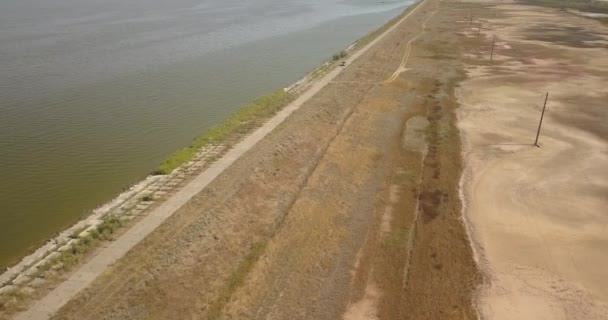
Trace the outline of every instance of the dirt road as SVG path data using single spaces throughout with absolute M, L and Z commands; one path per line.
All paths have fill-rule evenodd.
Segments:
M 488 319 L 608 319 L 608 171 L 608 27 L 597 22 L 553 9 L 504 3 L 463 3 L 486 28 L 478 40 L 475 36 L 476 30 L 469 30 L 468 47 L 469 80 L 463 82 L 459 94 L 461 105 L 459 117 L 465 145 L 466 174 L 463 181 L 466 211 L 486 281 L 479 300 L 481 315 Z M 533 146 L 545 92 L 549 92 L 548 105 L 539 142 L 540 148 Z M 493 63 L 488 62 L 492 39 L 495 34 L 497 38 Z

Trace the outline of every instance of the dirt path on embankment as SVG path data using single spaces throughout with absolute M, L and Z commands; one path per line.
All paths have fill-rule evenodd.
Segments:
M 479 279 L 462 222 L 458 183 L 461 171 L 459 135 L 456 129 L 454 87 L 463 76 L 458 60 L 459 37 L 457 33 L 461 13 L 456 2 L 426 0 L 410 16 L 363 54 L 269 134 L 238 159 L 212 182 L 57 313 L 55 319 L 450 319 L 474 319 L 476 315 L 470 299 Z
M 479 301 L 481 316 L 488 319 L 608 319 L 608 100 L 608 26 L 554 9 L 523 5 L 507 2 L 494 3 L 482 1 L 461 3 L 475 18 L 474 25 L 481 20 L 484 28 L 476 39 L 477 27 L 469 29 L 467 41 L 469 79 L 461 84 L 459 118 L 465 144 L 466 175 L 463 180 L 463 193 L 466 199 L 466 213 L 486 280 Z M 538 147 L 533 146 L 546 92 L 549 96 Z M 496 40 L 493 61 L 489 62 L 492 39 L 495 34 Z

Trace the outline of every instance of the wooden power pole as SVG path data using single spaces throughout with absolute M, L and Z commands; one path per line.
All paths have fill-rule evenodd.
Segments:
M 493 53 L 495 45 L 495 40 L 496 36 L 494 34 L 492 45 L 490 60 L 491 62 L 493 59 Z
M 538 141 L 540 133 L 543 120 L 546 108 L 548 97 L 549 93 L 547 91 L 540 119 L 538 128 L 534 145 L 537 147 L 541 147 L 538 145 Z

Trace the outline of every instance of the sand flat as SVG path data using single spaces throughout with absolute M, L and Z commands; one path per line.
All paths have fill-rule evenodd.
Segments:
M 465 168 L 462 184 L 466 207 L 465 214 L 480 265 L 486 275 L 485 285 L 480 291 L 478 305 L 482 318 L 495 319 L 606 319 L 608 315 L 608 255 L 605 250 L 608 245 L 608 130 L 606 123 L 608 116 L 608 27 L 595 21 L 577 17 L 547 8 L 506 4 L 477 9 L 476 13 L 488 29 L 482 35 L 490 44 L 494 34 L 497 38 L 494 63 L 488 63 L 485 53 L 473 52 L 469 64 L 469 79 L 463 83 L 458 93 L 460 100 L 459 126 L 463 137 Z M 549 92 L 548 107 L 538 147 L 533 145 L 545 92 Z

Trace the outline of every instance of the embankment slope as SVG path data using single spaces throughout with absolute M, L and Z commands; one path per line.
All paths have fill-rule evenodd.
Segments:
M 455 123 L 455 85 L 463 76 L 455 49 L 458 45 L 457 25 L 461 14 L 458 3 L 426 0 L 407 18 L 342 72 L 171 217 L 55 315 L 55 319 L 163 319 L 167 318 L 320 319 L 477 318 L 470 300 L 479 279 L 461 218 L 458 184 L 460 173 L 460 145 Z

